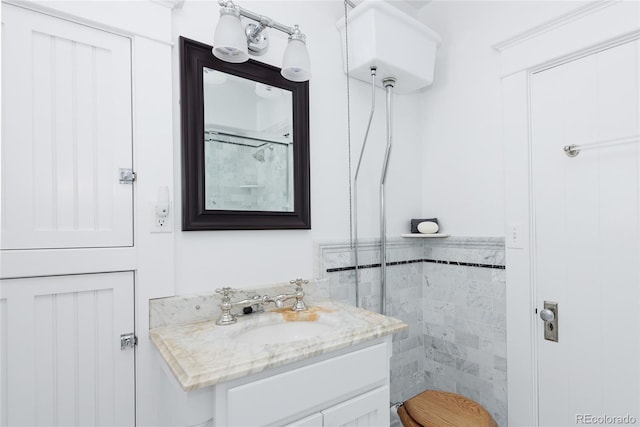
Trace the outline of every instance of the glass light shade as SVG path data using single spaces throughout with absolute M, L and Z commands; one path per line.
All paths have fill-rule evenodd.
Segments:
M 277 89 L 272 86 L 267 85 L 256 81 L 255 87 L 255 91 L 256 95 L 262 98 L 267 99 L 273 99 L 282 96 L 282 89 Z
M 310 69 L 310 61 L 308 52 L 304 41 L 295 38 L 289 40 L 287 47 L 284 54 L 283 62 L 281 71 L 281 75 L 288 80 L 296 82 L 301 82 L 309 80 L 311 74 Z
M 217 71 L 203 66 L 203 84 L 225 84 L 228 79 L 227 74 L 222 72 Z
M 232 63 L 239 63 L 247 61 L 249 59 L 246 35 L 238 17 L 232 14 L 222 12 L 215 31 L 214 40 L 214 46 L 212 50 L 214 56 L 224 61 Z

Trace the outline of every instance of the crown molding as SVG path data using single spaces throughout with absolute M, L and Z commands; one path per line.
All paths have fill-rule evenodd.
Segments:
M 527 30 L 493 45 L 494 50 L 501 52 L 548 32 L 566 25 L 577 20 L 618 3 L 623 0 L 597 0 L 592 2 L 561 15 L 533 27 Z
M 181 9 L 185 1 L 186 0 L 149 0 L 153 3 L 166 7 L 170 9 Z

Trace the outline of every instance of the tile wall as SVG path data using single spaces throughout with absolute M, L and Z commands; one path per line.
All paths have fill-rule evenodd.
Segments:
M 222 142 L 215 139 L 207 139 L 205 145 L 205 165 L 212 165 L 216 167 L 206 167 L 205 181 L 207 198 L 206 203 L 208 209 L 247 210 L 292 211 L 291 193 L 292 189 L 291 177 L 292 153 L 291 146 L 275 143 L 264 142 L 257 146 L 226 141 Z
M 504 238 L 468 238 L 450 237 L 445 239 L 389 239 L 387 246 L 387 314 L 400 319 L 409 325 L 409 329 L 394 337 L 394 353 L 391 363 L 391 398 L 393 402 L 405 400 L 426 389 L 437 389 L 457 392 L 478 401 L 486 407 L 501 426 L 506 425 L 506 367 Z M 352 304 L 356 303 L 354 257 L 352 246 L 343 242 L 321 242 L 316 245 L 315 277 L 326 279 L 320 282 L 331 298 Z M 362 307 L 378 312 L 380 305 L 380 264 L 379 242 L 368 240 L 360 242 L 358 256 L 360 287 L 359 297 Z

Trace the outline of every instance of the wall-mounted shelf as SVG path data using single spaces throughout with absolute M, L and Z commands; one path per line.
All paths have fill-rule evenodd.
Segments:
M 406 234 L 401 234 L 401 237 L 410 238 L 443 238 L 451 236 L 449 234 L 441 233 L 426 234 L 418 233 L 408 233 Z

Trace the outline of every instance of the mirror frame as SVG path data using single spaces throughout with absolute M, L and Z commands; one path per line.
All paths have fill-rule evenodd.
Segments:
M 209 230 L 307 229 L 311 229 L 310 216 L 310 170 L 309 147 L 309 82 L 292 82 L 281 76 L 279 68 L 253 60 L 238 64 L 223 62 L 212 55 L 212 46 L 180 36 L 180 66 L 182 161 L 182 231 Z M 294 204 L 292 212 L 273 211 L 207 210 L 205 205 L 204 142 L 204 114 L 203 71 L 205 67 L 291 91 L 293 106 L 293 156 Z

